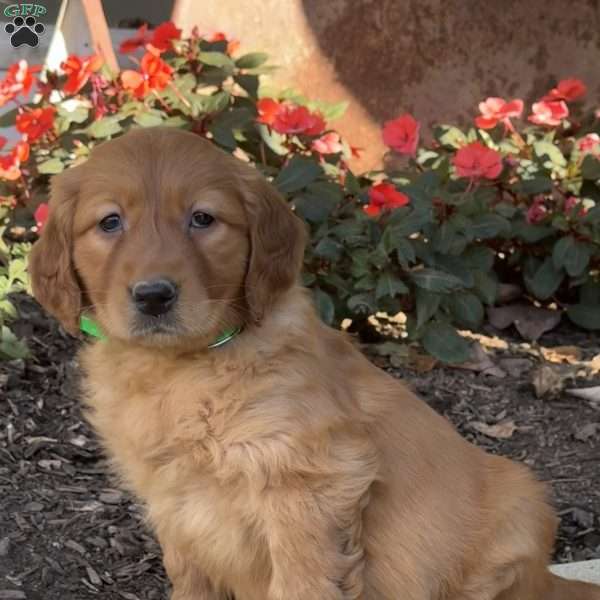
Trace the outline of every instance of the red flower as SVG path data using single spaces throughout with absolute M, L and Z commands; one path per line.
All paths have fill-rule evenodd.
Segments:
M 339 134 L 334 132 L 330 132 L 313 141 L 312 145 L 312 149 L 321 154 L 336 154 L 342 152 L 343 148 Z
M 453 163 L 458 176 L 471 179 L 483 178 L 488 179 L 494 179 L 498 177 L 502 170 L 502 162 L 501 155 L 494 150 L 487 147 L 479 141 L 475 141 L 459 149 L 453 158 Z
M 172 78 L 173 69 L 159 57 L 157 53 L 149 51 L 145 54 L 140 63 L 141 73 L 133 70 L 126 70 L 121 73 L 121 80 L 124 88 L 131 90 L 133 94 L 136 98 L 143 98 L 152 90 L 160 91 L 166 88 Z
M 68 94 L 74 94 L 81 90 L 94 72 L 101 68 L 103 61 L 101 57 L 97 55 L 93 55 L 85 58 L 81 58 L 75 55 L 70 55 L 60 66 L 67 76 L 67 81 L 63 87 L 63 91 Z
M 376 216 L 385 210 L 390 210 L 408 205 L 410 201 L 406 195 L 398 191 L 393 184 L 386 183 L 381 183 L 371 187 L 369 191 L 369 204 L 362 209 L 370 216 Z
M 587 87 L 581 80 L 573 78 L 571 79 L 566 79 L 559 82 L 557 86 L 550 91 L 542 100 L 546 102 L 560 100 L 568 102 L 574 101 L 584 96 L 587 92 Z
M 420 124 L 409 114 L 404 114 L 394 120 L 386 122 L 383 129 L 383 140 L 386 145 L 398 153 L 415 156 L 419 138 Z
M 276 117 L 282 105 L 277 101 L 271 98 L 262 98 L 257 103 L 258 116 L 257 121 L 264 124 L 273 125 Z
M 29 158 L 29 143 L 22 141 L 17 143 L 10 153 L 0 157 L 0 177 L 9 180 L 17 180 L 21 175 L 20 165 Z M 3 137 L 4 141 L 3 146 L 6 141 Z
M 49 207 L 47 203 L 41 203 L 34 212 L 34 216 L 39 233 L 44 226 L 48 218 L 49 214 Z
M 42 68 L 38 66 L 29 67 L 27 60 L 21 60 L 10 66 L 4 79 L 0 83 L 0 107 L 9 101 L 15 99 L 18 94 L 22 94 L 23 96 L 27 96 L 34 81 L 33 73 L 37 72 Z
M 600 136 L 595 133 L 590 133 L 578 140 L 577 140 L 576 144 L 578 149 L 581 153 L 593 153 L 600 143 Z
M 561 121 L 569 115 L 569 111 L 567 106 L 564 101 L 550 101 L 550 102 L 542 100 L 542 101 L 533 104 L 532 109 L 533 114 L 528 117 L 529 121 L 539 125 L 556 126 L 560 125 Z
M 509 118 L 516 117 L 520 117 L 523 110 L 523 100 L 517 99 L 507 102 L 504 99 L 496 97 L 490 97 L 479 104 L 479 108 L 481 115 L 474 120 L 478 128 L 485 129 L 492 129 L 501 121 L 507 129 L 512 130 L 513 128 Z
M 182 30 L 176 27 L 174 23 L 170 21 L 168 21 L 161 24 L 152 32 L 153 34 L 149 42 L 152 46 L 162 53 L 172 48 L 172 40 L 181 38 Z
M 19 113 L 16 118 L 16 129 L 21 133 L 26 135 L 29 142 L 35 141 L 53 128 L 56 109 L 51 106 L 46 108 L 39 108 Z
M 527 211 L 526 219 L 529 224 L 535 224 L 539 222 L 544 219 L 548 211 L 544 204 L 544 196 L 536 196 L 532 204 Z
M 120 44 L 119 51 L 124 54 L 129 53 L 136 51 L 139 47 L 143 47 L 148 43 L 150 39 L 148 35 L 147 36 L 148 25 L 144 23 L 137 31 L 134 37 L 126 39 Z
M 314 136 L 321 134 L 325 128 L 325 122 L 322 116 L 317 112 L 312 113 L 306 107 L 284 104 L 277 113 L 272 125 L 273 129 L 279 133 L 286 134 L 304 134 Z
M 6 137 L 2 136 L 0 136 L 0 150 L 6 145 L 7 141 L 8 141 Z

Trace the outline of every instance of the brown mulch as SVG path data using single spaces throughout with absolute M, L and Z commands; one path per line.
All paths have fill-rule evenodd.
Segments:
M 34 356 L 31 360 L 0 363 L 0 600 L 86 600 L 93 597 L 105 600 L 161 600 L 167 597 L 168 584 L 162 567 L 160 549 L 146 527 L 140 507 L 112 481 L 94 435 L 82 419 L 77 398 L 77 366 L 74 356 L 79 343 L 62 333 L 54 321 L 43 315 L 32 300 L 19 296 L 21 318 L 14 329 L 26 338 Z M 594 430 L 589 423 L 600 423 L 600 406 L 562 394 L 552 398 L 536 399 L 528 370 L 501 379 L 463 370 L 438 367 L 420 373 L 406 367 L 392 367 L 380 357 L 373 360 L 397 376 L 404 377 L 431 406 L 451 420 L 463 435 L 481 447 L 528 464 L 541 478 L 552 484 L 555 504 L 562 518 L 555 558 L 559 562 L 600 558 L 600 426 Z M 599 340 L 571 329 L 545 335 L 541 342 L 548 346 L 581 345 L 588 354 L 600 354 Z M 491 425 L 513 422 L 505 440 L 479 432 L 477 424 Z

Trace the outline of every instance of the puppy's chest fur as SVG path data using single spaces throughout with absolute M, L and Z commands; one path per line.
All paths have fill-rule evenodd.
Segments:
M 163 530 L 183 544 L 201 543 L 193 554 L 203 554 L 204 567 L 210 571 L 210 561 L 221 566 L 229 562 L 232 569 L 248 570 L 257 559 L 256 552 L 246 552 L 249 539 L 260 536 L 252 507 L 253 493 L 244 474 L 244 465 L 249 448 L 245 441 L 253 437 L 253 419 L 248 409 L 252 399 L 261 390 L 248 390 L 239 377 L 232 377 L 231 367 L 182 361 L 175 363 L 160 358 L 121 357 L 120 361 L 105 349 L 96 347 L 85 349 L 82 359 L 86 373 L 84 385 L 89 420 L 100 436 L 117 471 L 125 483 L 147 506 L 148 515 L 160 538 Z

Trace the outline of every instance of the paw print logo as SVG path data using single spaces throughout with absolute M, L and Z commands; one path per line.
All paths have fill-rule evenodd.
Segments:
M 6 33 L 11 34 L 10 41 L 12 46 L 16 48 L 24 44 L 35 47 L 39 44 L 39 36 L 44 33 L 46 27 L 41 23 L 37 23 L 36 17 L 29 16 L 25 19 L 20 16 L 16 16 L 11 23 L 7 23 L 5 26 Z

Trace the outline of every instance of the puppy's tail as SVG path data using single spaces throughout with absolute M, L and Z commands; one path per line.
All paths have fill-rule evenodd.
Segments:
M 548 582 L 548 592 L 544 598 L 538 600 L 600 600 L 600 586 L 583 582 L 568 580 L 553 574 L 549 574 L 550 578 Z

